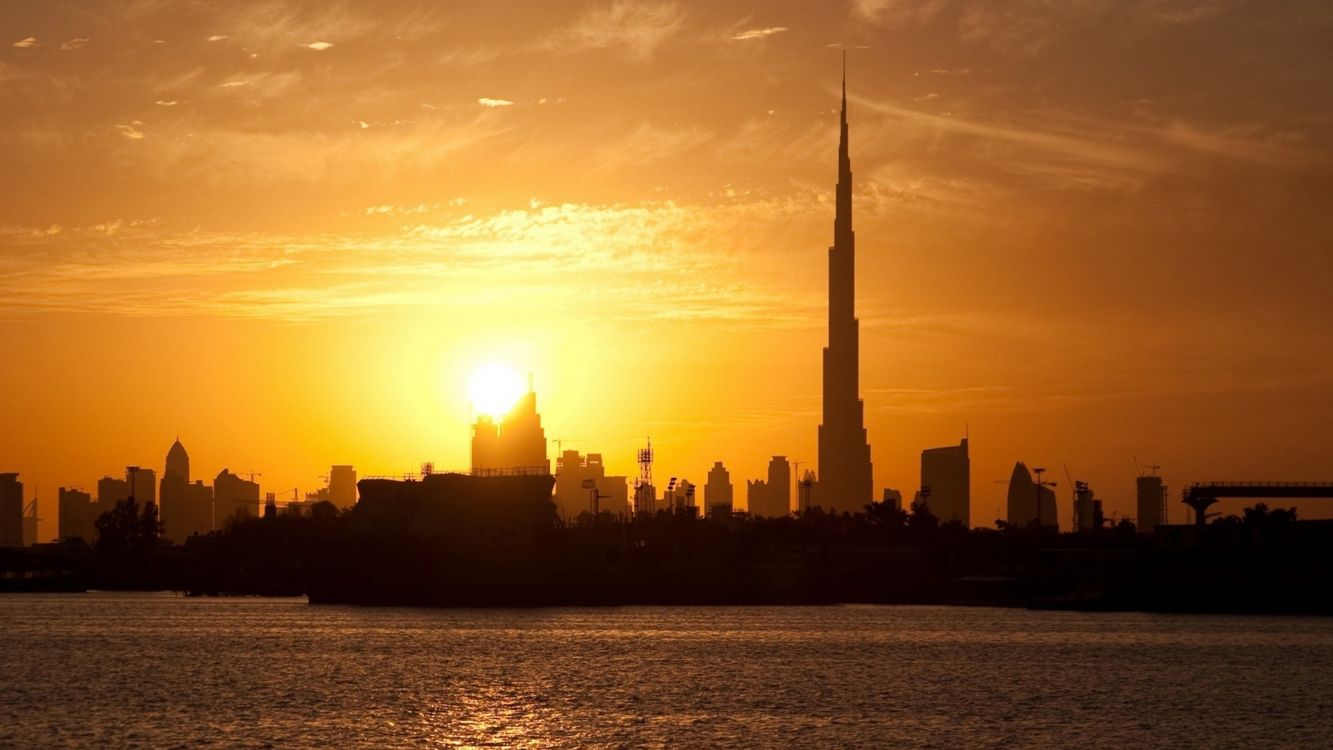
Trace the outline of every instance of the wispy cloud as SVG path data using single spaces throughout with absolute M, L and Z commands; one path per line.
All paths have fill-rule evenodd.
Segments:
M 89 38 L 74 38 L 61 43 L 60 48 L 62 50 L 67 51 L 79 49 L 92 40 Z
M 610 4 L 591 8 L 572 25 L 557 32 L 548 39 L 547 46 L 558 51 L 579 52 L 597 49 L 615 49 L 630 62 L 643 63 L 651 59 L 658 48 L 685 26 L 686 15 L 675 2 L 656 2 L 633 0 L 613 0 Z
M 750 29 L 734 34 L 731 39 L 737 41 L 741 41 L 765 38 L 777 34 L 787 31 L 787 27 L 773 27 Z
M 120 133 L 127 138 L 133 140 L 142 140 L 145 136 L 144 132 L 140 129 L 144 123 L 137 120 L 130 124 L 118 124 L 115 126 Z
M 483 97 L 476 100 L 481 106 L 491 108 L 512 106 L 515 103 L 511 100 L 496 98 Z
M 39 43 L 36 37 L 30 36 L 12 43 L 12 46 L 18 48 L 30 48 L 38 46 Z
M 310 44 L 301 45 L 309 49 L 317 51 L 325 51 L 335 46 L 331 43 L 320 41 L 309 43 Z
M 212 42 L 221 41 L 230 38 L 226 35 L 212 35 L 207 38 L 207 41 Z

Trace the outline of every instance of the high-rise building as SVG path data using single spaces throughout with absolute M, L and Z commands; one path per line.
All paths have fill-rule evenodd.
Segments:
M 1007 522 L 1011 528 L 1026 529 L 1034 525 L 1045 527 L 1058 527 L 1057 507 L 1054 492 L 1050 487 L 1037 485 L 1025 464 L 1019 460 L 1015 466 L 1009 483 L 1007 503 Z
M 1137 530 L 1141 533 L 1152 533 L 1156 526 L 1166 524 L 1166 495 L 1167 491 L 1161 476 L 1141 476 L 1136 479 L 1137 501 Z
M 475 424 L 472 446 L 472 469 L 474 473 L 501 473 L 550 474 L 551 468 L 546 453 L 546 439 L 537 408 L 535 391 L 530 387 L 498 425 L 488 416 L 479 417 Z
M 107 476 L 99 480 L 97 484 L 97 503 L 104 507 L 104 511 L 112 509 L 115 505 L 129 496 L 129 485 L 127 481 Z
M 349 509 L 357 503 L 357 475 L 353 465 L 333 465 L 329 477 L 329 500 L 340 509 Z
M 791 514 L 792 508 L 792 473 L 791 464 L 785 456 L 772 456 L 768 468 L 767 495 L 772 517 L 784 517 Z
M 1074 490 L 1074 529 L 1079 532 L 1092 532 L 1100 529 L 1101 524 L 1100 511 L 1100 502 L 1095 499 L 1095 493 L 1086 482 L 1076 480 Z
M 165 470 L 160 483 L 160 516 L 163 526 L 163 536 L 174 543 L 182 543 L 189 534 L 187 530 L 190 518 L 189 497 L 190 467 L 188 452 L 177 438 L 168 451 L 165 462 Z
M 225 469 L 217 475 L 214 483 L 213 500 L 212 530 L 222 530 L 230 520 L 239 514 L 253 518 L 260 518 L 260 489 L 258 483 L 245 480 Z
M 24 486 L 18 479 L 19 473 L 2 473 L 0 477 L 0 547 L 19 547 L 23 545 L 24 527 Z
M 709 516 L 716 517 L 730 517 L 733 511 L 733 489 L 729 472 L 721 461 L 717 461 L 709 471 L 704 489 L 704 502 Z
M 156 472 L 151 469 L 140 467 L 127 467 L 126 474 L 126 485 L 141 509 L 151 502 L 157 504 L 157 487 Z
M 752 516 L 775 518 L 785 517 L 791 514 L 791 491 L 792 479 L 790 462 L 783 456 L 774 456 L 769 462 L 767 480 L 747 482 L 747 501 L 749 512 Z
M 58 492 L 58 540 L 81 539 L 91 545 L 96 539 L 95 523 L 100 511 L 90 494 L 76 488 L 59 487 Z
M 764 517 L 768 516 L 767 485 L 766 480 L 746 480 L 746 496 L 747 512 L 754 517 Z
M 816 504 L 833 512 L 857 512 L 874 499 L 871 454 L 864 422 L 864 407 L 859 395 L 859 323 L 855 315 L 855 238 L 852 223 L 852 178 L 849 153 L 845 72 L 844 68 L 834 232 L 834 243 L 829 249 L 829 344 L 823 351 L 823 420 L 818 429 L 818 482 L 815 493 Z
M 932 514 L 942 522 L 958 521 L 966 526 L 970 525 L 970 462 L 968 450 L 968 441 L 965 437 L 959 445 L 923 450 L 921 456 L 921 487 L 923 491 L 929 489 L 928 493 L 922 492 L 922 499 Z
M 196 535 L 208 535 L 213 529 L 214 489 L 200 480 L 196 480 L 186 488 L 186 506 L 188 510 L 183 531 L 185 537 Z

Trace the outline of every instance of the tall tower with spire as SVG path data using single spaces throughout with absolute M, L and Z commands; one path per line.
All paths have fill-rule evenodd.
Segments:
M 873 501 L 872 462 L 864 421 L 863 404 L 859 396 L 859 323 L 855 315 L 855 239 L 852 224 L 852 175 L 849 155 L 846 86 L 846 61 L 844 52 L 834 243 L 829 249 L 829 344 L 823 351 L 823 420 L 818 429 L 818 481 L 814 502 L 828 511 L 854 512 Z

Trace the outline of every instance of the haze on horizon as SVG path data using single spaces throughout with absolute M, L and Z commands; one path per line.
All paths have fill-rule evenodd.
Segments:
M 736 484 L 762 476 L 770 454 L 814 461 L 837 138 L 838 47 L 847 47 L 863 392 L 877 488 L 917 489 L 920 450 L 972 437 L 972 524 L 991 525 L 1014 460 L 1051 467 L 1067 525 L 1063 463 L 1092 484 L 1111 512 L 1133 513 L 1133 456 L 1164 465 L 1174 520 L 1184 520 L 1176 489 L 1193 480 L 1329 479 L 1327 436 L 1333 426 L 1333 54 L 1333 6 L 1318 0 L 1096 0 L 1071 4 L 1020 0 L 859 0 L 851 3 L 499 2 L 485 4 L 270 2 L 8 2 L 0 11 L 0 314 L 5 429 L 0 431 L 0 470 L 16 472 L 44 501 L 43 539 L 53 535 L 56 486 L 84 485 L 133 463 L 156 467 L 179 434 L 201 476 L 257 469 L 265 490 L 314 489 L 331 463 L 354 463 L 362 474 L 401 473 L 428 459 L 451 469 L 468 464 L 468 378 L 492 361 L 534 374 L 546 435 L 605 456 L 610 472 L 634 474 L 633 451 L 651 434 L 662 473 L 701 481 L 713 460 L 725 460 Z

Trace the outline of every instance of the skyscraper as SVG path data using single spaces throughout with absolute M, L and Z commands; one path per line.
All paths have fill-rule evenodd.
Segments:
M 1024 462 L 1018 461 L 1015 466 L 1009 484 L 1007 502 L 1007 521 L 1010 527 L 1018 529 L 1026 529 L 1035 525 L 1043 527 L 1058 527 L 1057 507 L 1054 491 L 1047 486 L 1038 486 Z
M 91 544 L 96 540 L 95 524 L 98 508 L 93 502 L 92 495 L 76 488 L 59 487 L 58 492 L 58 540 L 79 539 Z
M 1151 475 L 1136 478 L 1137 510 L 1136 526 L 1139 533 L 1152 533 L 1157 526 L 1165 523 L 1164 519 L 1166 504 L 1166 489 L 1161 476 Z
M 18 479 L 18 473 L 0 473 L 0 547 L 21 547 L 23 542 L 24 485 Z
M 260 518 L 260 489 L 257 483 L 245 480 L 232 473 L 226 468 L 215 477 L 213 504 L 213 531 L 224 529 L 229 520 L 238 515 L 242 515 L 254 518 Z
M 707 515 L 729 518 L 733 510 L 733 489 L 730 479 L 730 474 L 721 461 L 717 461 L 708 473 L 704 491 L 704 497 Z
M 550 474 L 551 466 L 546 454 L 546 439 L 536 404 L 536 395 L 530 384 L 528 392 L 523 395 L 498 425 L 489 416 L 483 415 L 475 422 L 472 446 L 472 469 L 474 473 L 499 473 Z
M 330 472 L 328 485 L 330 500 L 337 507 L 344 510 L 349 509 L 355 505 L 357 500 L 357 475 L 353 465 L 333 465 Z
M 163 524 L 164 536 L 173 542 L 180 543 L 189 535 L 187 528 L 189 524 L 188 490 L 190 478 L 189 455 L 177 437 L 166 456 L 164 473 L 161 480 L 159 491 L 160 503 L 160 517 Z
M 921 456 L 921 486 L 926 505 L 932 514 L 942 522 L 957 521 L 970 526 L 970 461 L 968 451 L 968 441 L 965 437 L 959 445 L 923 450 Z
M 873 488 L 871 454 L 864 423 L 863 404 L 859 397 L 859 323 L 855 315 L 855 240 L 852 225 L 852 174 L 850 169 L 844 56 L 844 66 L 834 232 L 834 243 L 829 249 L 829 344 L 823 351 L 823 420 L 818 429 L 818 482 L 815 499 L 817 505 L 834 512 L 854 512 L 873 501 Z

